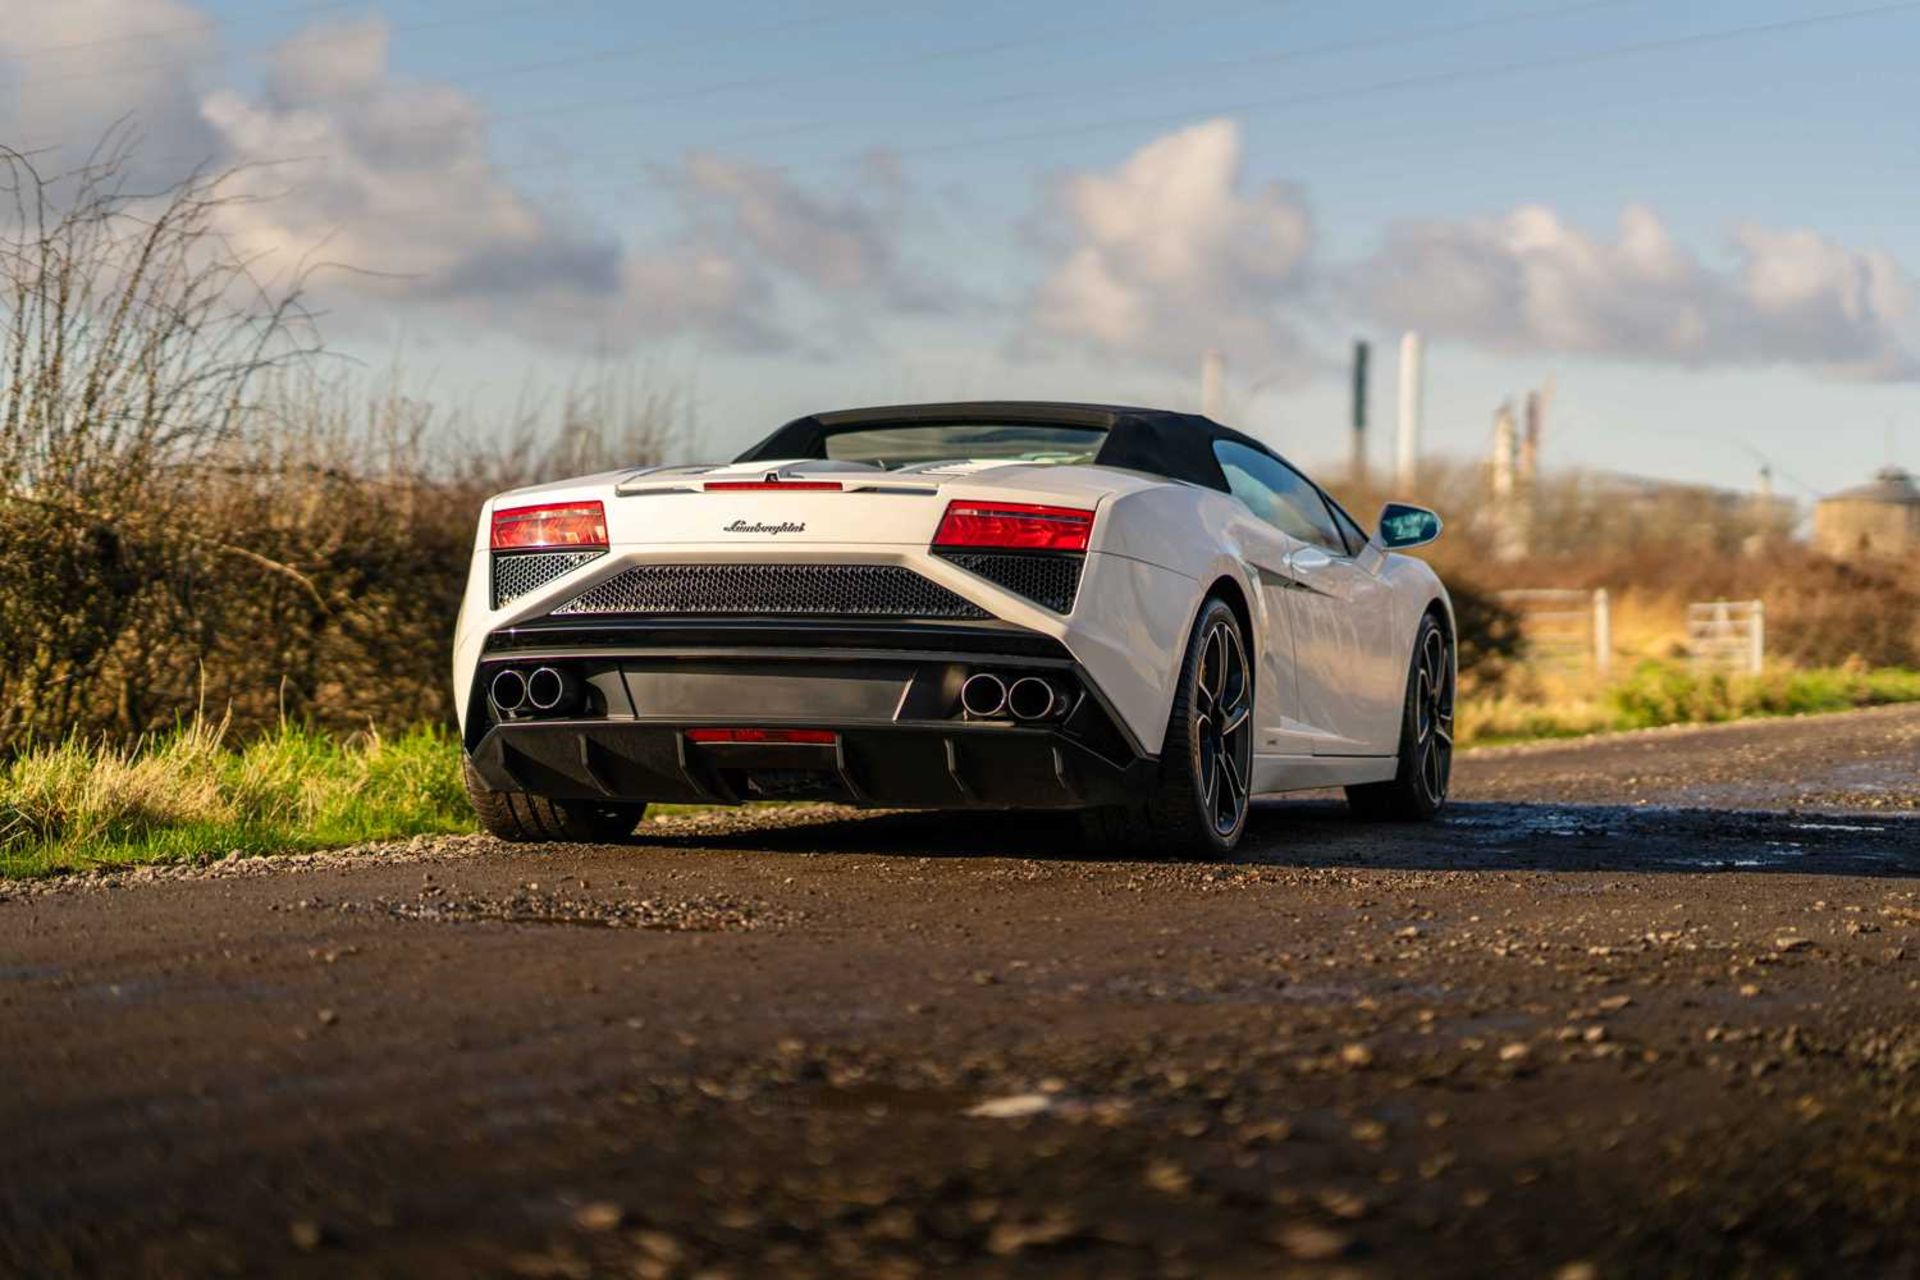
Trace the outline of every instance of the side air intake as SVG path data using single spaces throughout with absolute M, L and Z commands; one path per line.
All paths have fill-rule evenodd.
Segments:
M 936 554 L 962 568 L 1057 613 L 1066 614 L 1072 611 L 1082 570 L 1083 558 L 1077 555 L 1050 553 L 999 553 L 936 549 Z
M 495 552 L 492 558 L 492 608 L 499 609 L 605 554 L 605 550 L 580 550 L 576 551 L 544 551 L 509 553 Z

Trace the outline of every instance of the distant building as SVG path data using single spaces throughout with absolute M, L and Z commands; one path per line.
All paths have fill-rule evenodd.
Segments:
M 1899 557 L 1920 553 L 1920 490 L 1911 474 L 1895 466 L 1881 470 L 1871 482 L 1834 494 L 1816 503 L 1813 538 L 1817 549 L 1839 558 L 1860 555 Z

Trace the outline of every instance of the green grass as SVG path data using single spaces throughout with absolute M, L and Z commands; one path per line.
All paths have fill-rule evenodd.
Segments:
M 1488 745 L 1686 724 L 1716 723 L 1751 718 L 1828 712 L 1920 700 L 1920 671 L 1905 669 L 1818 669 L 1770 671 L 1758 676 L 1696 671 L 1681 663 L 1645 662 L 1620 681 L 1579 691 L 1561 691 L 1550 697 L 1505 696 L 1466 700 L 1460 708 L 1459 738 L 1463 745 Z
M 240 747 L 229 746 L 220 728 L 200 722 L 118 752 L 75 740 L 23 754 L 0 768 L 0 876 L 15 877 L 109 865 L 217 858 L 235 850 L 245 853 L 338 846 L 373 839 L 472 830 L 473 820 L 460 782 L 458 743 L 445 731 L 422 728 L 393 739 L 362 735 L 346 741 L 292 725 Z
M 472 830 L 474 824 L 460 780 L 458 741 L 444 730 L 421 728 L 394 739 L 363 735 L 345 740 L 292 725 L 248 744 L 230 744 L 220 726 L 197 723 L 120 751 L 77 740 L 29 751 L 0 766 L 0 879 L 134 863 L 206 861 L 227 855 L 334 847 L 370 840 Z M 1780 670 L 1756 678 L 1699 672 L 1671 663 L 1647 663 L 1613 684 L 1462 701 L 1458 725 L 1462 745 L 1483 745 L 1677 724 L 1829 711 L 1920 699 L 1920 670 Z

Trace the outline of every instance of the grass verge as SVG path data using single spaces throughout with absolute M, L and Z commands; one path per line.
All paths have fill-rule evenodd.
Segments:
M 238 850 L 245 853 L 346 845 L 366 840 L 469 830 L 473 824 L 460 779 L 458 742 L 443 730 L 421 728 L 395 738 L 361 735 L 347 740 L 291 725 L 239 747 L 227 744 L 222 727 L 199 721 L 121 752 L 76 740 L 24 753 L 0 768 L 0 877 L 18 877 L 106 865 L 203 859 Z
M 1463 746 L 1493 745 L 1685 724 L 1706 724 L 1752 718 L 1828 712 L 1920 700 L 1920 671 L 1908 669 L 1781 669 L 1756 676 L 1696 671 L 1682 664 L 1648 661 L 1622 680 L 1602 685 L 1557 690 L 1551 695 L 1507 695 L 1464 699 L 1459 710 L 1458 738 Z
M 229 744 L 221 726 L 197 722 L 124 751 L 100 748 L 76 739 L 23 754 L 0 767 L 0 879 L 123 864 L 207 860 L 228 854 L 310 849 L 382 839 L 474 829 L 460 778 L 458 742 L 444 730 L 423 728 L 395 738 L 362 735 L 348 740 L 292 725 L 243 745 Z M 1755 677 L 1696 672 L 1677 664 L 1648 662 L 1618 682 L 1586 689 L 1463 699 L 1458 722 L 1462 745 L 1489 745 L 1669 725 L 1830 711 L 1920 699 L 1920 670 L 1782 670 Z

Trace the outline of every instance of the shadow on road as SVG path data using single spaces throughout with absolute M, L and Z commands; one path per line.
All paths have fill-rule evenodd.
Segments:
M 1444 871 L 1712 872 L 1732 871 L 1898 877 L 1920 875 L 1920 819 L 1600 805 L 1457 803 L 1432 824 L 1373 824 L 1356 821 L 1338 800 L 1291 800 L 1258 804 L 1234 864 L 1296 867 Z M 861 813 L 806 810 L 787 820 L 770 810 L 764 824 L 745 831 L 649 831 L 644 843 L 664 848 L 939 857 L 1012 857 L 1045 860 L 1183 861 L 1087 845 L 1072 816 L 1052 813 Z

